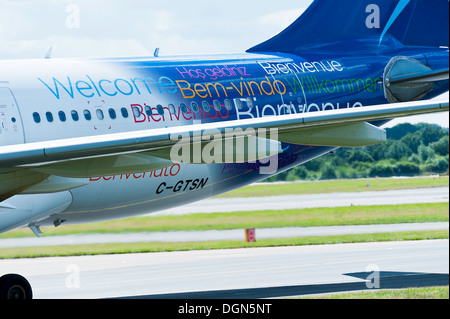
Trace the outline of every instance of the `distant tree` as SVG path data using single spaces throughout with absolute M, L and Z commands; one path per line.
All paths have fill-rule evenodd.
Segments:
M 411 149 L 405 144 L 401 141 L 397 140 L 392 142 L 387 151 L 385 155 L 385 158 L 392 158 L 396 160 L 399 160 L 405 157 L 409 157 L 412 153 Z
M 449 163 L 448 159 L 442 158 L 435 158 L 428 161 L 425 165 L 424 170 L 425 172 L 442 173 L 446 172 L 449 168 Z
M 443 137 L 438 141 L 430 144 L 430 147 L 434 150 L 436 154 L 443 156 L 449 155 L 449 136 L 447 135 Z
M 299 166 L 298 166 L 289 171 L 288 170 L 288 174 L 286 178 L 286 181 L 292 181 L 297 180 L 299 179 L 304 180 L 307 178 L 308 174 L 308 170 L 302 165 L 301 165 Z
M 409 162 L 400 162 L 395 165 L 394 171 L 395 171 L 397 175 L 402 176 L 412 176 L 420 174 L 420 168 L 417 164 Z
M 433 149 L 430 147 L 423 144 L 421 144 L 418 148 L 418 156 L 422 163 L 424 163 L 429 160 L 431 160 L 435 157 L 435 153 Z
M 351 162 L 374 162 L 374 160 L 370 154 L 359 149 L 354 149 L 356 150 L 349 151 L 347 155 L 348 157 L 348 161 Z
M 367 148 L 368 154 L 376 161 L 378 161 L 386 159 L 386 155 L 387 151 L 390 146 L 394 141 L 395 140 L 389 139 L 384 143 L 373 145 Z
M 337 178 L 336 171 L 336 167 L 335 167 L 329 163 L 326 163 L 321 167 L 320 172 L 320 179 L 324 180 L 327 179 L 335 179 Z
M 369 169 L 369 176 L 372 177 L 390 177 L 395 175 L 394 169 L 391 165 L 384 163 L 378 163 Z
M 387 138 L 390 139 L 399 140 L 405 136 L 405 135 L 414 133 L 418 131 L 419 129 L 418 127 L 412 124 L 408 123 L 403 123 L 395 126 L 391 128 L 386 128 Z
M 400 141 L 402 142 L 410 148 L 413 153 L 417 153 L 419 145 L 421 144 L 421 139 L 420 132 L 417 132 L 413 134 L 411 133 L 406 134 L 404 137 L 402 137 Z
M 437 125 L 420 123 L 417 127 L 421 127 L 420 132 L 421 142 L 426 146 L 427 146 L 431 143 L 438 141 L 441 138 L 446 135 L 448 135 L 447 132 Z

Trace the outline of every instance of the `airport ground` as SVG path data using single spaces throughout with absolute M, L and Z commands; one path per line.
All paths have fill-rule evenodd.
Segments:
M 336 250 L 342 242 L 351 245 L 382 243 L 406 242 L 410 243 L 421 242 L 440 243 L 447 248 L 436 254 L 447 259 L 442 269 L 404 269 L 393 277 L 399 279 L 412 278 L 409 273 L 420 274 L 417 278 L 425 282 L 432 277 L 448 292 L 448 222 L 449 218 L 448 199 L 448 176 L 416 179 L 362 180 L 355 181 L 303 183 L 251 186 L 234 195 L 230 192 L 225 197 L 250 194 L 260 197 L 269 194 L 281 196 L 294 196 L 304 199 L 318 193 L 315 189 L 320 189 L 331 197 L 336 193 L 356 200 L 354 194 L 359 193 L 370 194 L 363 202 L 375 195 L 367 192 L 368 188 L 387 199 L 391 188 L 400 193 L 407 189 L 417 194 L 410 196 L 421 203 L 394 203 L 391 198 L 386 204 L 378 198 L 378 205 L 365 206 L 358 203 L 336 207 L 312 208 L 294 208 L 274 210 L 269 209 L 243 212 L 195 213 L 186 213 L 179 215 L 160 214 L 156 216 L 136 218 L 122 221 L 62 228 L 60 230 L 44 229 L 45 235 L 42 239 L 30 238 L 30 230 L 21 230 L 4 235 L 0 239 L 0 243 L 15 239 L 17 243 L 24 239 L 38 241 L 54 238 L 54 244 L 42 245 L 31 245 L 7 244 L 0 248 L 1 269 L 18 263 L 29 264 L 23 259 L 9 259 L 10 264 L 6 258 L 16 258 L 46 256 L 95 255 L 106 256 L 112 254 L 135 253 L 179 251 L 180 253 L 198 250 L 226 252 L 231 248 L 235 254 L 241 248 L 246 248 L 244 255 L 252 256 L 250 248 L 259 249 L 277 247 L 282 250 L 286 247 L 329 247 Z M 141 233 L 145 230 L 167 237 L 176 234 L 235 232 L 241 238 L 212 240 L 206 239 L 185 242 L 177 237 L 167 240 L 144 240 L 133 236 Z M 317 230 L 321 228 L 325 233 L 307 235 L 300 233 L 270 236 L 263 238 L 263 230 L 275 229 L 279 230 L 288 227 L 298 230 Z M 109 241 L 101 243 L 92 242 L 77 246 L 77 239 L 99 233 L 112 235 Z M 248 244 L 243 240 L 245 227 L 256 227 L 257 242 Z M 61 245 L 61 238 L 74 236 L 69 244 Z M 348 230 L 366 227 L 362 225 L 369 225 L 368 230 L 352 233 Z M 296 291 L 300 295 L 304 295 L 298 287 L 312 288 L 300 281 Z M 336 234 L 326 233 L 333 227 L 345 231 Z M 141 294 L 147 296 L 159 295 L 158 289 Z M 114 236 L 127 237 L 132 240 L 121 243 Z M 408 196 L 395 193 L 392 197 L 404 200 Z M 420 202 L 420 195 L 434 199 Z M 282 188 L 283 195 L 277 194 L 272 190 Z M 420 225 L 417 229 L 403 229 L 405 225 L 409 227 Z M 131 292 L 121 296 L 137 296 L 138 294 Z M 41 294 L 42 298 L 51 298 L 51 294 Z M 395 263 L 387 267 L 391 270 L 396 268 Z M 423 225 L 432 225 L 432 228 L 422 229 Z M 323 282 L 324 278 L 317 277 L 316 282 Z M 205 294 L 215 289 L 207 288 Z M 376 233 L 371 227 L 379 227 Z M 44 257 L 33 260 L 49 260 Z M 345 264 L 344 260 L 333 262 Z M 224 200 L 224 196 L 213 200 Z M 211 207 L 211 202 L 203 207 Z M 418 259 L 425 257 L 419 253 Z M 93 294 L 93 299 L 101 296 Z M 280 287 L 279 282 L 272 285 Z M 196 298 L 195 294 L 186 296 Z M 394 225 L 400 228 L 388 228 Z M 179 273 L 180 278 L 186 276 Z M 257 290 L 259 294 L 265 290 Z M 233 202 L 238 201 L 235 196 Z M 328 185 L 334 184 L 334 188 Z

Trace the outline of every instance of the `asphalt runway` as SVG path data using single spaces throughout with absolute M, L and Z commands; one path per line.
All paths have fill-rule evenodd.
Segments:
M 265 248 L 135 254 L 5 260 L 0 260 L 0 273 L 13 272 L 23 274 L 32 284 L 35 299 L 53 298 L 57 299 L 74 298 L 80 299 L 105 298 L 184 299 L 240 299 L 275 298 L 370 289 L 399 288 L 444 285 L 449 285 L 449 240 L 430 240 L 426 241 L 396 242 Z
M 353 244 L 201 251 L 50 258 L 0 260 L 0 273 L 18 273 L 29 279 L 34 291 L 34 298 L 47 299 L 146 298 L 151 299 L 238 299 L 275 298 L 370 289 L 367 287 L 398 288 L 449 284 L 449 249 L 448 240 Z M 279 198 L 255 199 L 224 199 L 233 206 L 226 211 L 269 209 L 285 209 L 311 206 L 326 207 L 331 203 L 335 206 L 433 202 L 448 202 L 448 187 L 439 188 L 398 191 L 294 196 L 283 196 Z M 0 240 L 0 247 L 36 246 L 101 242 L 170 241 L 197 240 L 218 240 L 244 237 L 244 230 L 230 231 L 159 233 L 146 234 L 149 238 L 143 240 L 143 234 L 128 234 L 109 237 L 81 236 L 5 239 Z M 256 229 L 256 238 L 271 238 L 373 232 L 400 231 L 430 229 L 448 229 L 448 223 L 416 224 L 291 228 L 266 230 Z M 213 206 L 223 209 L 222 199 L 213 199 L 189 205 L 183 212 L 179 208 L 176 213 L 203 212 L 209 212 Z
M 35 247 L 65 245 L 74 245 L 97 244 L 120 243 L 151 242 L 194 242 L 228 240 L 245 240 L 245 229 L 233 229 L 231 230 L 184 231 L 162 232 L 147 232 L 116 234 L 87 234 L 56 236 L 44 236 L 40 238 L 33 237 L 13 238 L 0 239 L 0 248 L 25 247 Z M 369 234 L 395 232 L 418 231 L 449 230 L 449 222 L 431 222 L 429 223 L 413 223 L 395 224 L 334 226 L 310 227 L 256 228 L 255 235 L 257 240 L 262 239 L 291 238 L 297 237 L 328 236 L 359 234 Z
M 199 213 L 292 209 L 299 208 L 334 207 L 379 205 L 389 205 L 423 203 L 449 202 L 449 187 L 430 188 L 352 193 L 342 193 L 303 195 L 293 195 L 253 198 L 209 199 L 158 213 L 151 216 Z M 238 228 L 237 230 L 173 232 L 158 232 L 123 234 L 98 234 L 55 236 L 42 237 L 38 239 L 34 237 L 0 239 L 0 248 L 87 244 L 104 243 L 155 242 L 174 242 L 224 240 L 244 240 L 245 236 L 244 230 Z M 339 226 L 323 227 L 292 227 L 268 229 L 257 229 L 256 236 L 260 239 L 335 235 L 413 231 L 449 229 L 449 222 L 442 223 L 431 223 L 380 225 Z
M 449 202 L 449 187 L 438 187 L 434 188 L 424 188 L 400 190 L 358 192 L 303 195 L 294 195 L 274 196 L 247 198 L 223 198 L 209 199 L 156 213 L 151 215 L 181 214 L 196 213 L 225 212 L 271 210 L 277 210 L 326 207 L 362 206 L 379 205 L 394 205 L 405 204 L 426 203 Z

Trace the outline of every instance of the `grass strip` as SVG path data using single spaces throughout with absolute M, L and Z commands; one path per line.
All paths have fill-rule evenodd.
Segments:
M 445 299 L 449 300 L 449 286 L 439 286 L 435 287 L 428 287 L 414 288 L 398 289 L 374 290 L 358 292 L 344 293 L 326 295 L 309 297 L 293 298 L 291 299 Z
M 378 224 L 414 223 L 437 222 L 449 222 L 449 207 L 448 203 L 421 204 L 337 207 L 327 208 L 297 209 L 273 211 L 262 211 L 246 212 L 199 214 L 195 214 L 176 216 L 139 217 L 102 223 L 43 228 L 44 236 L 96 233 L 122 233 L 168 231 L 186 231 L 219 230 L 254 228 L 303 227 L 326 226 L 369 225 Z M 6 238 L 30 236 L 34 236 L 29 229 L 20 229 L 0 235 L 0 238 Z
M 113 254 L 138 253 L 164 252 L 198 250 L 227 249 L 264 247 L 295 246 L 333 244 L 396 241 L 426 240 L 435 239 L 449 239 L 449 230 L 439 230 L 435 231 L 398 232 L 390 233 L 364 234 L 351 235 L 325 236 L 258 240 L 254 243 L 248 243 L 244 241 L 219 241 L 172 243 L 153 242 L 137 243 L 120 243 L 77 245 L 70 245 L 46 247 L 27 247 L 5 248 L 0 248 L 0 259 L 70 256 Z
M 438 187 L 449 186 L 449 176 L 436 176 L 438 177 L 404 178 L 392 178 L 368 179 L 346 180 L 334 180 L 287 183 L 261 183 L 248 186 L 238 189 L 216 197 L 217 198 L 255 197 L 293 195 L 334 193 L 353 192 L 376 191 L 407 189 Z

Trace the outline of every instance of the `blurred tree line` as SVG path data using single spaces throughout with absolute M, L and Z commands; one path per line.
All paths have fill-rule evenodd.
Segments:
M 270 178 L 265 181 L 280 181 L 309 180 L 328 179 L 346 179 L 400 176 L 412 176 L 432 174 L 449 174 L 449 130 L 433 124 L 420 123 L 416 125 L 405 123 L 387 129 L 387 142 L 371 146 L 359 148 L 341 148 L 333 152 Z

